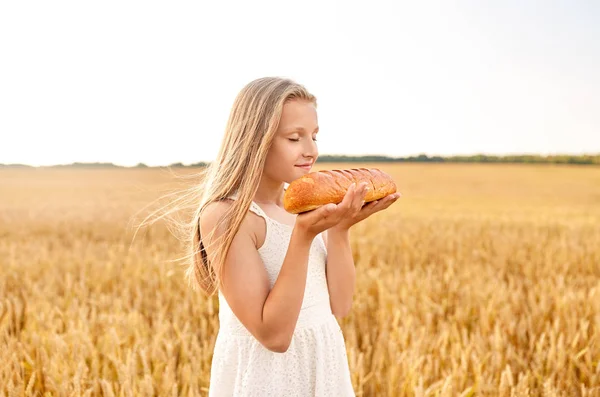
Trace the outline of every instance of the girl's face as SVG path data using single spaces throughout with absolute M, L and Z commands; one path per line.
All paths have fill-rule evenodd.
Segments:
M 267 157 L 265 165 L 265 174 L 274 180 L 290 183 L 294 180 L 308 173 L 311 169 L 318 156 L 318 150 L 316 141 L 318 130 L 318 121 L 316 109 L 313 103 L 302 100 L 293 100 L 284 104 L 280 123 Z M 308 164 L 305 168 L 298 166 Z

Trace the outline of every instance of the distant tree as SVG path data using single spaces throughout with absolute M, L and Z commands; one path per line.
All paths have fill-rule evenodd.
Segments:
M 460 155 L 444 157 L 440 156 L 434 156 L 430 157 L 423 153 L 416 156 L 400 157 L 394 157 L 370 154 L 359 156 L 355 156 L 328 154 L 321 155 L 318 159 L 319 163 L 339 162 L 350 163 L 389 162 L 396 162 L 439 163 L 443 162 L 460 163 L 498 163 L 553 164 L 592 165 L 600 165 L 600 154 L 566 155 L 552 155 L 546 156 L 526 154 L 528 155 L 510 155 L 502 156 L 479 154 L 469 155 Z M 84 163 L 76 162 L 71 164 L 48 166 L 58 168 L 72 167 L 83 168 L 124 168 L 110 163 Z M 209 165 L 211 162 L 199 162 L 186 166 L 182 162 L 178 162 L 169 165 L 168 167 L 203 167 Z M 20 164 L 0 164 L 0 167 L 23 168 L 32 166 Z M 149 167 L 143 163 L 139 163 L 134 167 L 141 168 Z

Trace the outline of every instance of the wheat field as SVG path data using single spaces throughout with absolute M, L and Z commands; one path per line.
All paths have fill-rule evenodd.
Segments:
M 355 226 L 350 233 L 357 273 L 356 293 L 351 315 L 340 319 L 357 396 L 600 396 L 600 167 L 539 165 L 426 164 L 364 164 L 390 172 L 403 195 L 392 207 Z M 161 222 L 140 231 L 133 242 L 132 216 L 158 196 L 182 185 L 162 169 L 0 169 L 0 396 L 206 396 L 212 351 L 218 326 L 218 301 L 188 287 L 183 278 L 184 267 L 171 261 L 181 255 L 179 243 Z M 351 168 L 357 164 L 324 164 L 316 169 Z M 193 171 L 178 168 L 179 175 Z

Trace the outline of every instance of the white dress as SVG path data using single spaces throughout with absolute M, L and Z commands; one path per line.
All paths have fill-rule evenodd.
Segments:
M 219 329 L 215 344 L 211 367 L 209 397 L 250 396 L 265 397 L 269 396 L 304 397 L 312 396 L 327 397 L 355 396 L 352 385 L 342 330 L 331 311 L 325 271 L 327 253 L 323 239 L 320 234 L 312 243 L 309 256 L 306 287 L 300 313 L 289 349 L 283 353 L 272 352 L 263 346 L 236 317 L 219 290 Z M 250 210 L 264 218 L 266 223 L 266 240 L 258 250 L 267 271 L 271 289 L 276 281 L 290 242 L 292 227 L 270 218 L 256 203 L 252 202 Z M 238 197 L 235 193 L 230 198 Z

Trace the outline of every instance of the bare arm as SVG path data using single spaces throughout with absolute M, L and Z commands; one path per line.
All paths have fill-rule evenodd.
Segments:
M 326 243 L 327 251 L 327 255 L 326 274 L 332 312 L 336 317 L 341 318 L 347 315 L 351 309 L 355 285 L 356 272 L 351 248 L 349 238 L 349 230 L 340 230 L 333 228 L 327 231 L 327 239 Z
M 314 238 L 320 233 L 340 223 L 347 215 L 350 208 L 351 194 L 347 193 L 341 205 L 329 204 L 308 212 L 297 215 L 287 251 L 277 279 L 272 289 L 269 288 L 269 282 L 266 270 L 254 243 L 251 224 L 247 214 L 233 240 L 227 255 L 223 262 L 223 277 L 220 288 L 228 304 L 236 316 L 254 337 L 267 348 L 275 352 L 285 352 L 289 348 L 302 304 L 306 282 L 309 252 Z M 214 239 L 224 233 L 222 226 L 217 226 L 231 203 L 225 201 L 211 204 L 205 209 L 200 221 L 201 235 L 205 238 L 215 229 Z M 204 245 L 209 259 L 213 260 L 215 255 L 207 240 Z
M 269 350 L 276 352 L 285 352 L 289 347 L 301 308 L 306 283 L 309 252 L 314 237 L 294 227 L 291 240 L 278 277 L 272 289 L 269 289 L 269 281 L 265 268 L 254 243 L 250 220 L 246 217 L 234 238 L 224 262 L 223 277 L 221 290 L 228 304 L 236 316 L 254 337 Z M 210 204 L 204 212 L 200 222 L 202 236 L 208 236 L 231 203 L 221 202 Z M 207 253 L 210 259 L 214 257 L 211 247 L 207 247 Z M 222 234 L 224 230 L 215 231 L 214 238 Z M 206 247 L 209 241 L 204 240 Z

